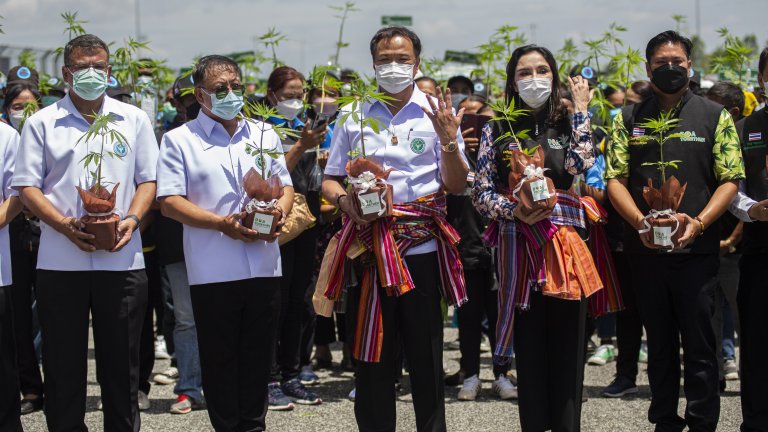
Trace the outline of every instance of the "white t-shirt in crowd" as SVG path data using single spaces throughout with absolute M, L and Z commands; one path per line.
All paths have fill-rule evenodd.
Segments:
M 377 133 L 367 125 L 362 131 L 365 141 L 366 155 L 382 164 L 386 168 L 394 168 L 387 180 L 393 187 L 393 203 L 405 203 L 438 191 L 441 186 L 441 176 L 439 171 L 442 145 L 432 123 L 421 107 L 430 108 L 427 96 L 414 85 L 412 96 L 407 104 L 393 116 L 385 104 L 378 102 L 363 104 L 362 109 L 365 118 L 370 117 L 378 119 L 385 126 Z M 344 123 L 337 124 L 334 131 L 325 174 L 333 176 L 346 176 L 346 164 L 351 159 L 350 152 L 360 151 L 361 125 L 350 116 Z M 408 255 L 432 252 L 437 249 L 434 240 L 410 249 Z M 458 152 L 464 159 L 464 143 L 459 132 L 457 139 L 459 147 Z M 397 144 L 392 143 L 392 136 L 397 136 Z M 349 110 L 350 106 L 342 107 L 342 113 Z M 436 107 L 438 99 L 432 98 Z
M 83 158 L 91 151 L 100 152 L 101 138 L 97 137 L 87 142 L 78 142 L 90 125 L 76 108 L 68 95 L 54 104 L 43 109 L 27 119 L 23 129 L 12 184 L 13 188 L 38 187 L 56 209 L 66 217 L 82 217 L 86 215 L 76 187 L 89 188 L 93 183 L 91 172 L 95 166 L 84 167 Z M 112 113 L 117 121 L 110 126 L 121 133 L 127 141 L 128 146 L 108 142 L 104 152 L 102 175 L 108 183 L 106 187 L 110 190 L 119 182 L 115 211 L 122 216 L 128 212 L 138 184 L 155 181 L 158 151 L 157 141 L 146 114 L 138 108 L 105 96 L 99 113 Z M 135 232 L 130 241 L 121 251 L 113 253 L 107 251 L 83 252 L 65 236 L 41 221 L 41 236 L 37 265 L 39 269 L 64 271 L 124 271 L 144 269 L 144 262 L 140 235 Z M 112 152 L 123 157 L 110 157 L 106 152 Z
M 17 131 L 9 125 L 0 122 L 0 170 L 0 185 L 2 188 L 2 194 L 0 194 L 0 205 L 12 196 L 16 196 L 17 192 L 10 187 L 19 141 L 19 135 Z M 12 272 L 10 250 L 9 228 L 7 224 L 0 231 L 0 286 L 6 286 L 12 284 Z
M 252 167 L 260 171 L 256 156 L 246 153 L 247 142 L 257 149 L 262 138 L 264 150 L 281 152 L 281 142 L 277 135 L 267 123 L 257 122 L 258 126 L 240 119 L 235 133 L 231 137 L 221 124 L 213 120 L 201 111 L 196 119 L 165 134 L 162 140 L 158 169 L 158 197 L 173 196 L 183 196 L 198 207 L 221 216 L 238 213 L 249 200 L 243 188 L 243 177 Z M 258 241 L 251 243 L 235 240 L 216 230 L 198 228 L 184 225 L 184 251 L 190 285 L 197 285 L 242 280 L 257 277 L 277 277 L 282 275 L 281 268 L 280 250 L 277 242 Z M 284 158 L 281 153 L 274 158 L 264 154 L 267 173 L 279 176 L 284 186 L 292 186 L 290 175 L 286 167 Z

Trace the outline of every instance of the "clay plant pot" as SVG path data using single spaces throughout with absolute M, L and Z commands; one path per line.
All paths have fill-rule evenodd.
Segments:
M 243 225 L 259 233 L 256 238 L 260 240 L 270 240 L 276 231 L 281 216 L 280 211 L 275 208 L 261 210 L 257 208 L 251 213 L 247 214 L 243 221 Z
M 392 185 L 387 184 L 385 185 L 377 185 L 360 194 L 360 190 L 354 187 L 348 192 L 358 209 L 362 219 L 371 222 L 379 218 L 392 215 L 393 189 Z
M 95 246 L 97 250 L 112 250 L 117 243 L 117 226 L 120 221 L 120 216 L 111 212 L 115 209 L 116 194 L 119 186 L 119 182 L 114 187 L 110 193 L 105 187 L 96 185 L 87 190 L 78 187 L 76 188 L 83 203 L 83 207 L 89 214 L 81 219 L 85 225 L 84 232 L 92 234 L 96 237 L 91 243 Z M 94 214 L 99 214 L 104 216 L 94 216 Z
M 687 187 L 687 183 L 682 186 L 675 176 L 671 176 L 662 184 L 661 188 L 654 188 L 652 179 L 648 178 L 648 186 L 643 188 L 643 197 L 650 208 L 658 211 L 669 210 L 677 211 Z M 686 228 L 687 222 L 685 218 L 682 214 L 675 214 L 672 216 L 665 216 L 657 218 L 649 218 L 648 221 L 651 226 L 654 240 L 654 244 L 666 248 L 674 248 L 678 243 L 679 238 L 684 234 Z M 672 234 L 676 226 L 678 227 L 676 232 Z
M 86 216 L 81 219 L 85 226 L 83 231 L 93 235 L 96 237 L 91 242 L 97 250 L 112 250 L 117 243 L 117 226 L 121 219 L 119 215 L 113 213 L 111 216 Z

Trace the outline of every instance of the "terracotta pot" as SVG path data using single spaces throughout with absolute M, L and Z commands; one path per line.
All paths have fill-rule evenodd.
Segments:
M 116 213 L 109 216 L 86 216 L 81 219 L 85 225 L 84 232 L 95 235 L 95 239 L 91 241 L 97 250 L 112 250 L 117 243 L 117 228 L 120 218 Z
M 393 190 L 392 185 L 388 184 L 384 186 L 378 185 L 361 194 L 365 202 L 361 202 L 359 194 L 360 190 L 358 188 L 354 188 L 349 192 L 363 219 L 370 222 L 382 217 L 392 216 Z
M 262 210 L 257 208 L 253 213 L 247 214 L 243 221 L 243 225 L 260 233 L 259 234 L 256 239 L 263 240 L 270 240 L 272 236 L 277 230 L 277 226 L 280 220 L 280 211 L 275 208 Z

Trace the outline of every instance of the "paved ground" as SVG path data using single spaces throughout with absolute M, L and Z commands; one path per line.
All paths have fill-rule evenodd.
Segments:
M 646 420 L 649 394 L 645 365 L 641 365 L 641 374 L 639 378 L 640 393 L 637 397 L 615 400 L 600 397 L 600 391 L 611 379 L 614 369 L 614 363 L 603 367 L 586 366 L 585 386 L 590 398 L 583 406 L 582 430 L 586 432 L 648 431 L 652 430 Z M 300 406 L 292 412 L 270 412 L 267 417 L 268 429 L 274 431 L 306 432 L 313 431 L 356 431 L 352 402 L 346 398 L 353 385 L 352 373 L 335 370 L 321 372 L 322 383 L 314 388 L 324 400 L 323 405 L 311 407 Z M 476 402 L 456 402 L 457 387 L 446 390 L 446 409 L 448 429 L 452 431 L 516 431 L 520 429 L 516 402 L 503 402 L 493 397 L 491 390 L 490 354 L 486 350 L 483 354 L 482 380 L 484 389 Z M 188 431 L 212 431 L 205 410 L 182 416 L 168 414 L 168 408 L 175 398 L 171 386 L 153 386 L 150 395 L 152 405 L 150 410 L 142 414 L 142 430 L 161 432 Z M 729 382 L 727 391 L 722 398 L 720 431 L 737 431 L 741 419 L 738 392 L 738 382 Z M 86 423 L 91 431 L 102 431 L 102 413 L 96 409 L 99 391 L 95 376 L 93 356 L 90 356 Z M 415 431 L 414 417 L 406 377 L 405 388 L 398 401 L 398 431 Z M 23 418 L 26 432 L 46 431 L 43 414 L 38 412 Z M 445 364 L 449 373 L 458 369 L 459 351 L 446 349 Z M 456 340 L 456 329 L 446 328 L 446 341 Z M 158 361 L 155 366 L 156 373 L 167 367 L 169 361 Z M 333 352 L 336 360 L 340 360 L 340 350 Z M 681 411 L 684 403 L 681 390 Z

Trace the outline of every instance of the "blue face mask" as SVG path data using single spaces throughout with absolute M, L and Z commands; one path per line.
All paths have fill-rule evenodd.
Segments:
M 93 101 L 97 99 L 103 95 L 107 87 L 107 74 L 105 71 L 97 70 L 91 67 L 73 73 L 73 83 L 72 88 L 77 95 L 84 100 Z
M 203 89 L 203 91 L 210 96 L 211 102 L 211 113 L 224 120 L 233 120 L 241 110 L 244 105 L 243 97 L 235 95 L 231 90 L 223 99 L 218 99 L 214 93 L 209 93 Z
M 609 111 L 610 115 L 611 118 L 617 117 L 616 116 L 620 111 L 621 113 L 621 108 L 614 108 Z

